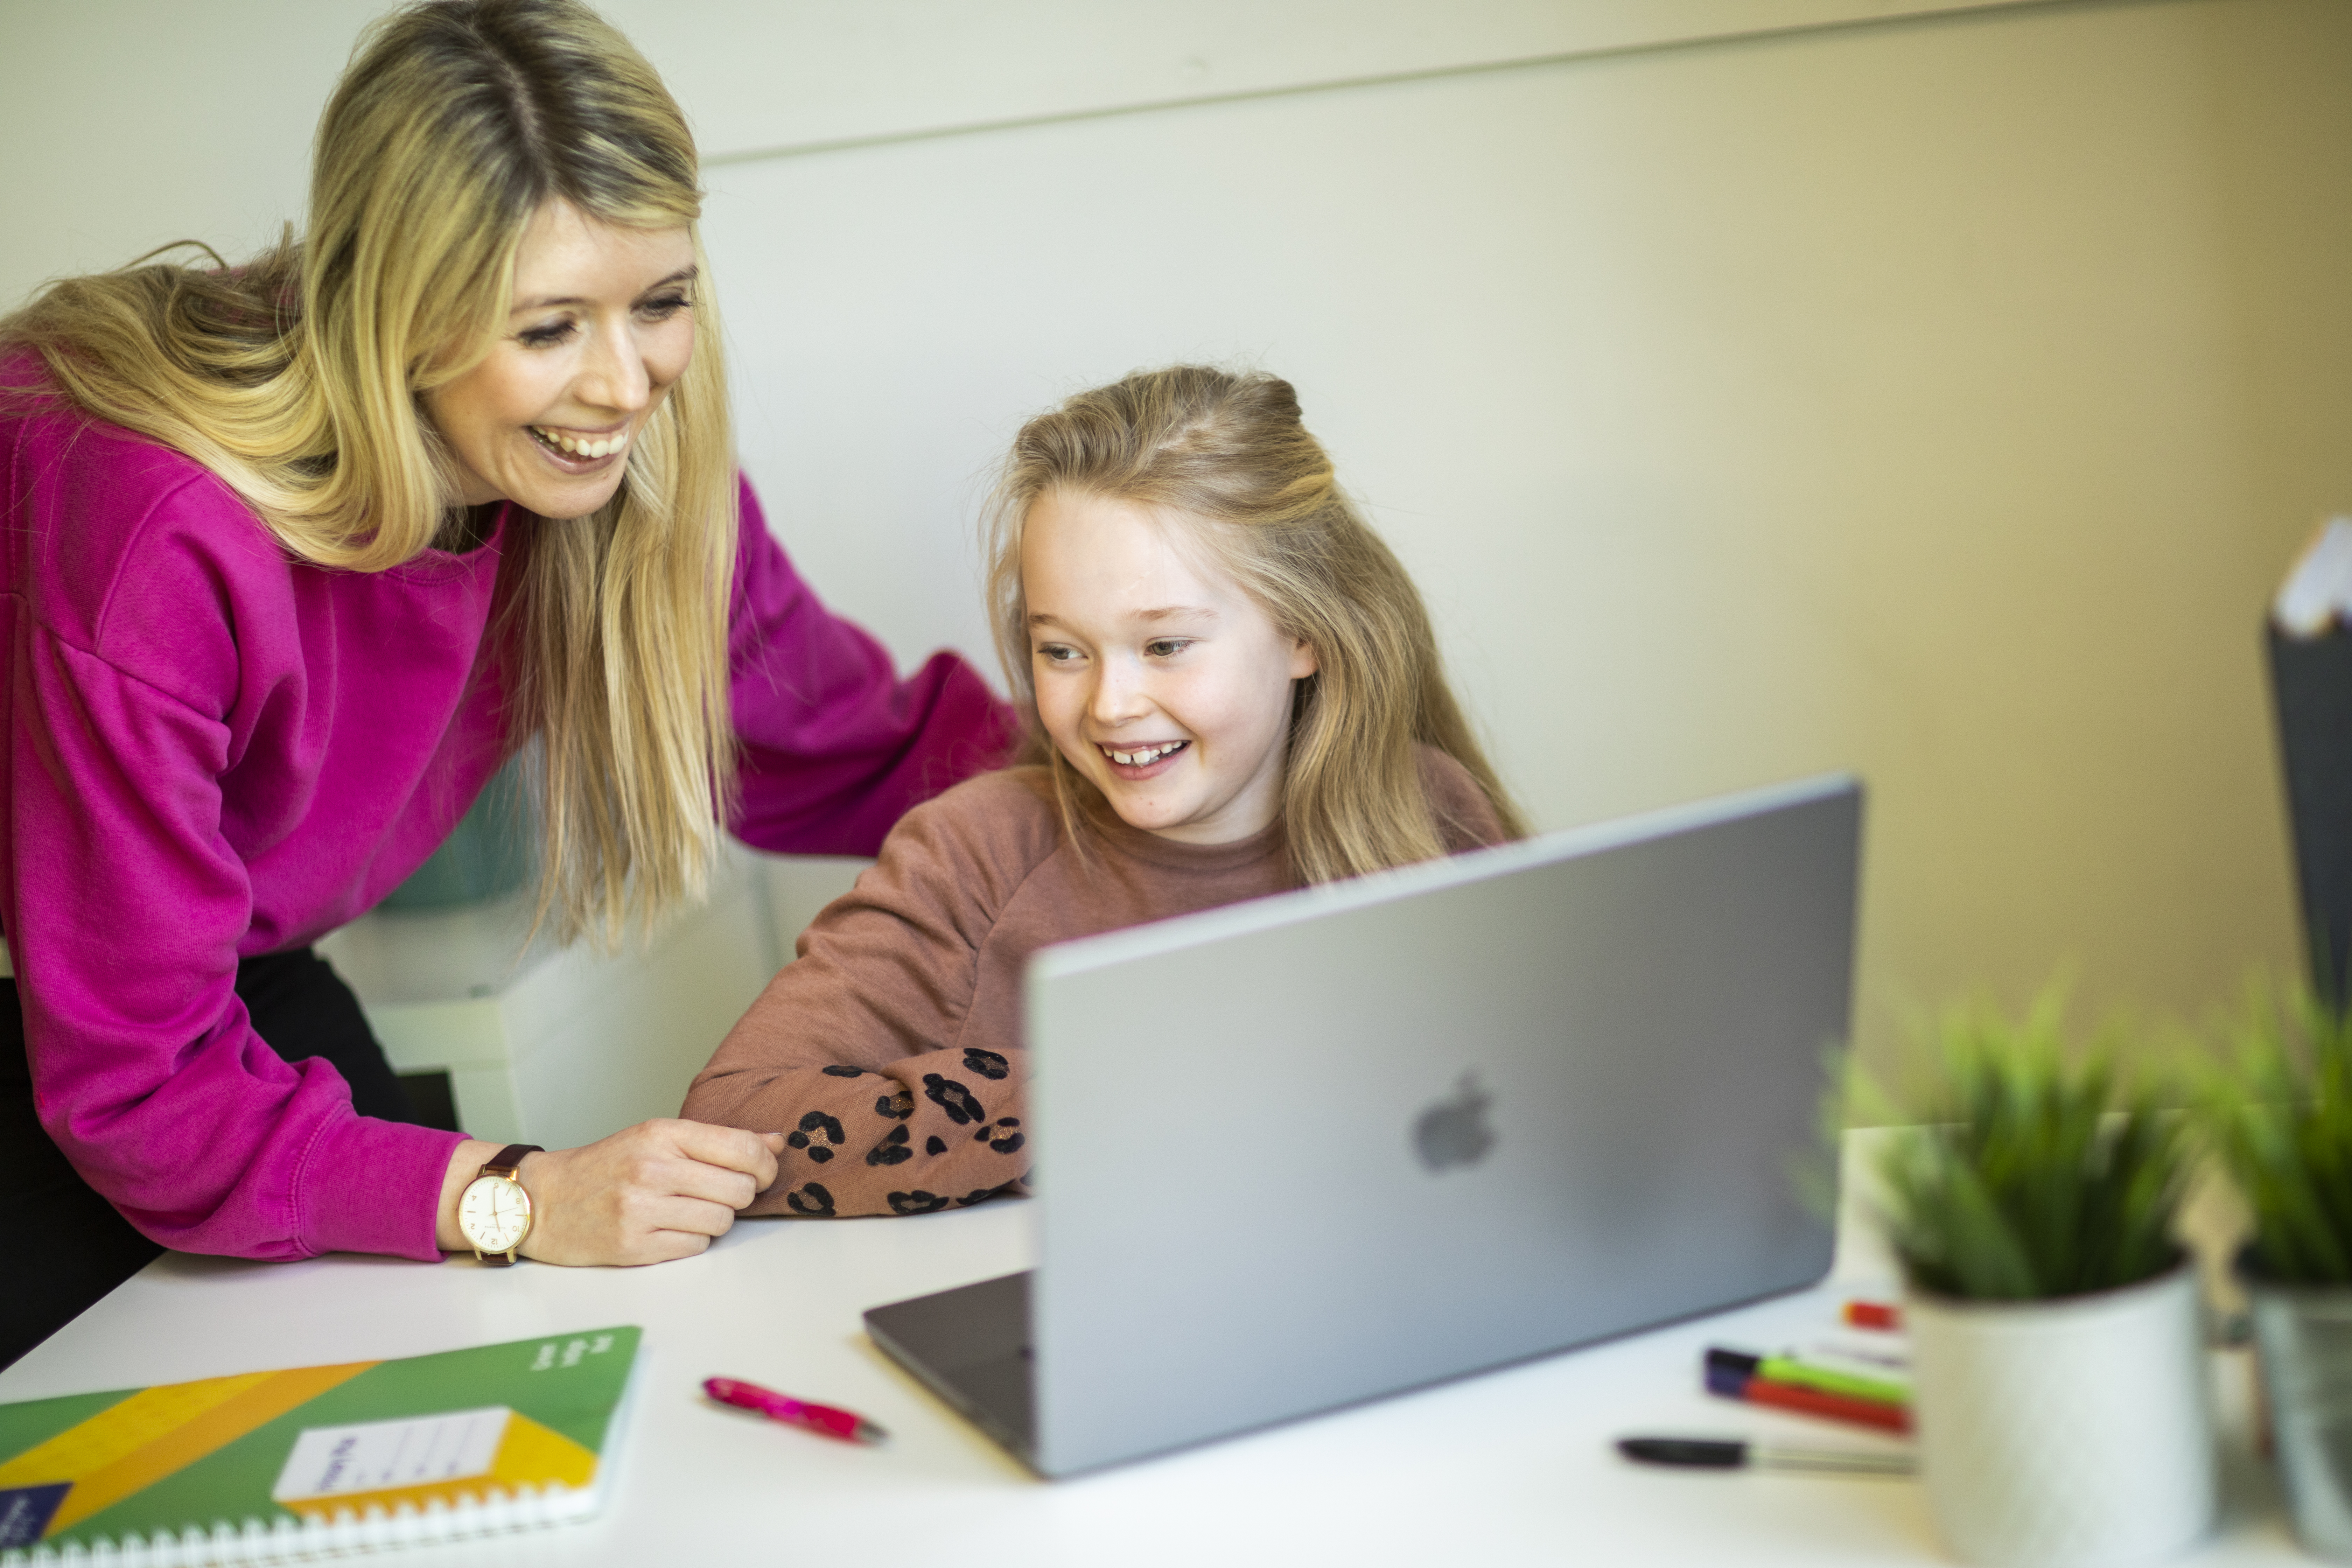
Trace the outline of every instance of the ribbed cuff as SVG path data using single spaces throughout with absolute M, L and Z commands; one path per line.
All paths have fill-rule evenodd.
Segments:
M 304 1162 L 298 1186 L 301 1240 L 308 1250 L 383 1254 L 436 1262 L 443 1257 L 436 1244 L 437 1209 L 449 1158 L 467 1135 L 349 1114 L 323 1128 Z

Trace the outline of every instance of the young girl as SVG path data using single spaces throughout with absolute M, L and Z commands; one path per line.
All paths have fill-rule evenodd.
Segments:
M 972 779 L 904 817 L 852 892 L 827 908 L 691 1088 L 684 1116 L 787 1136 L 779 1177 L 747 1211 L 822 1215 L 929 1212 L 1017 1189 L 1027 1173 L 1020 988 L 1026 958 L 1043 945 L 1494 844 L 1524 832 L 1445 683 L 1424 609 L 1410 578 L 1343 497 L 1286 382 L 1185 365 L 1127 377 L 1029 422 L 1018 435 L 993 508 L 989 591 L 999 650 L 1041 762 Z M 1132 1016 L 1104 1019 L 1105 1031 L 1143 1037 L 1171 1027 L 1173 998 L 1138 997 Z

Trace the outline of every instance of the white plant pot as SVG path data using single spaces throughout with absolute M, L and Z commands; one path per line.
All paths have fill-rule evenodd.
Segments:
M 1913 1343 L 1915 1410 L 1922 1468 L 1939 1533 L 1956 1557 L 1990 1568 L 2107 1568 L 2159 1562 L 2186 1550 L 2210 1529 L 2216 1500 L 2215 1462 L 2200 1301 L 2194 1270 L 2186 1264 L 2154 1280 L 2112 1292 L 2031 1302 L 1967 1302 L 1913 1292 L 1906 1310 Z
M 2338 1561 L 2352 1561 L 2352 1288 L 2279 1284 L 2253 1276 L 2241 1265 L 2252 1297 L 2253 1321 L 2280 1472 L 2299 1542 L 2312 1554 Z

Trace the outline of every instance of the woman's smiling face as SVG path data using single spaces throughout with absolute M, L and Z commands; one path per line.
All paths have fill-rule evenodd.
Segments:
M 1210 844 L 1244 839 L 1271 825 L 1279 811 L 1294 682 L 1318 668 L 1312 648 L 1281 630 L 1261 606 L 1184 541 L 1185 526 L 1136 504 L 1084 493 L 1055 491 L 1033 503 L 1023 530 L 1021 566 L 1039 713 L 1048 736 L 1065 759 L 1098 787 L 1125 823 L 1180 841 Z
M 693 357 L 694 247 L 688 229 L 639 230 L 604 225 L 559 199 L 541 205 L 524 232 L 514 263 L 513 311 L 488 357 L 457 379 L 425 395 L 426 410 L 457 461 L 465 505 L 509 500 L 538 515 L 562 520 L 588 515 L 610 500 L 623 479 L 629 447 Z

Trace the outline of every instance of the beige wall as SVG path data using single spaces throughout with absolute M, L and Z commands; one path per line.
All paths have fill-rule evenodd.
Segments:
M 825 593 L 912 657 L 940 640 L 982 647 L 965 539 L 977 476 L 1025 411 L 1090 381 L 1174 356 L 1248 356 L 1297 380 L 1315 426 L 1431 593 L 1464 686 L 1538 821 L 1552 826 L 1826 767 L 1857 768 L 1874 786 L 1862 988 L 1866 1037 L 1887 1040 L 1894 1001 L 1984 983 L 2012 997 L 2071 957 L 2090 999 L 2197 1010 L 2225 996 L 2248 963 L 2290 956 L 2291 908 L 2256 641 L 2264 593 L 2318 511 L 2352 508 L 2352 321 L 2340 276 L 2352 251 L 2352 9 L 2335 0 L 2163 0 L 2009 9 L 733 162 L 712 170 L 709 231 L 735 349 L 744 456 L 781 531 Z M 294 205 L 301 152 L 283 130 L 312 114 L 361 6 L 289 8 L 272 133 L 213 88 L 160 87 L 121 119 L 4 163 L 11 222 L 0 235 L 0 294 L 189 228 L 242 244 Z M 695 114 L 747 147 L 825 141 L 824 127 L 772 136 L 744 58 L 665 53 L 705 33 L 638 26 Z M 255 161 L 242 196 L 155 195 L 150 167 L 196 147 Z M 187 7 L 158 7 L 129 79 L 207 47 Z M 984 120 L 1057 111 L 1036 95 L 958 111 Z M 79 7 L 0 24 L 67 40 Z M 180 185 L 235 178 L 198 156 Z M 1129 97 L 1158 93 L 1159 42 Z M 840 111 L 908 130 L 859 97 Z M 1444 60 L 1444 39 L 1380 58 Z

